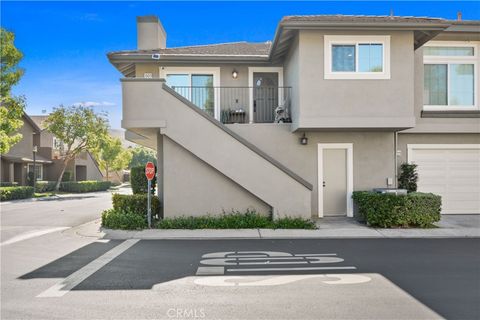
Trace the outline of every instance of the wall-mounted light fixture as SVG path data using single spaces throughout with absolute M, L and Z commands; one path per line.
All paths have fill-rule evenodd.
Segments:
M 307 145 L 308 143 L 308 139 L 305 134 L 304 132 L 303 135 L 299 140 L 300 140 L 300 144 L 303 145 Z
M 234 69 L 232 73 L 232 77 L 233 79 L 237 79 L 238 77 L 238 72 Z

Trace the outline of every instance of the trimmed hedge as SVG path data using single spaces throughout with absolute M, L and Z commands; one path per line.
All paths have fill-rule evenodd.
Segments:
M 141 216 L 146 217 L 147 211 L 147 194 L 137 194 L 131 195 L 117 194 L 113 194 L 112 199 L 113 209 L 117 211 L 127 211 Z M 152 195 L 151 200 L 151 209 L 152 217 L 158 216 L 160 212 L 161 205 L 160 201 L 157 196 Z
M 5 201 L 30 198 L 33 196 L 33 187 L 27 186 L 16 186 L 14 187 L 0 187 L 0 201 Z
M 410 193 L 406 195 L 384 194 L 362 191 L 358 191 L 353 193 L 352 197 L 356 204 L 359 212 L 369 226 L 386 228 L 397 227 L 420 227 L 424 228 L 431 227 L 433 223 L 440 220 L 441 204 L 441 197 L 437 195 L 429 193 Z
M 102 213 L 102 226 L 106 228 L 115 229 L 132 230 L 143 229 L 147 227 L 147 222 L 145 218 L 135 213 L 130 212 L 125 210 L 118 211 L 114 209 L 106 210 Z
M 133 194 L 146 194 L 147 192 L 147 179 L 145 175 L 145 167 L 143 166 L 136 166 L 138 167 L 133 167 L 131 168 L 130 177 L 131 186 Z M 156 174 L 155 176 L 152 180 L 151 185 L 152 186 L 151 190 L 152 194 L 155 194 L 156 182 Z M 156 166 L 155 168 L 155 173 L 156 171 Z
M 45 192 L 54 191 L 55 189 L 56 181 L 37 181 L 35 185 L 35 192 L 41 193 Z
M 316 229 L 315 223 L 308 219 L 287 217 L 274 220 L 267 216 L 259 214 L 254 211 L 247 211 L 246 213 L 234 212 L 228 214 L 224 214 L 220 216 L 216 216 L 182 217 L 168 218 L 158 221 L 154 226 L 155 228 L 164 229 L 233 229 L 256 228 L 283 229 Z
M 111 186 L 111 181 L 79 181 L 77 182 L 62 182 L 60 185 L 60 190 L 65 192 L 80 193 L 102 191 L 108 190 Z

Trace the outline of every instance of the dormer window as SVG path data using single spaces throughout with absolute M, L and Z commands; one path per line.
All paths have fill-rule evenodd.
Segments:
M 390 79 L 390 36 L 334 36 L 324 35 L 325 55 L 325 79 Z
M 477 68 L 478 59 L 477 44 L 470 42 L 430 42 L 423 48 L 424 62 L 424 110 L 465 110 L 478 109 L 477 96 L 477 92 L 476 88 L 478 79 Z

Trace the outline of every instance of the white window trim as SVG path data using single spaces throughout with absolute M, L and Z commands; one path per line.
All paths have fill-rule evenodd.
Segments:
M 40 178 L 36 180 L 38 181 L 42 181 L 43 179 L 43 164 L 36 163 L 36 166 L 39 166 L 40 168 L 39 172 L 40 174 Z M 35 164 L 31 163 L 28 163 L 27 168 L 27 172 L 30 172 L 30 165 L 32 166 Z
M 449 64 L 474 64 L 474 103 L 472 106 L 458 105 L 424 105 L 422 110 L 429 111 L 462 111 L 479 110 L 480 108 L 478 101 L 479 82 L 480 80 L 478 69 L 480 58 L 479 52 L 480 46 L 478 41 L 431 41 L 424 45 L 424 47 L 474 47 L 474 56 L 423 56 L 423 64 L 447 64 L 447 104 L 449 96 L 448 92 L 450 84 L 450 79 Z
M 167 75 L 178 74 L 183 74 L 188 75 L 191 80 L 191 76 L 197 74 L 204 75 L 213 74 L 213 87 L 220 87 L 220 67 L 160 67 L 160 78 L 166 79 Z M 218 95 L 218 90 L 214 90 L 214 117 L 218 120 L 220 120 L 220 105 L 219 101 L 220 97 Z
M 249 123 L 254 123 L 254 116 L 253 111 L 254 107 L 253 86 L 254 88 L 253 78 L 253 74 L 262 72 L 277 73 L 278 75 L 278 87 L 284 87 L 283 71 L 283 67 L 248 67 L 248 74 L 249 100 Z M 282 91 L 278 89 L 278 102 L 281 103 L 282 99 Z
M 384 35 L 358 36 L 352 35 L 324 35 L 324 79 L 391 79 L 390 70 L 390 35 Z M 358 46 L 363 43 L 378 43 L 383 45 L 383 72 L 336 72 L 332 71 L 332 46 L 336 44 L 349 44 Z M 355 57 L 356 61 L 356 68 L 358 68 L 358 50 L 357 48 Z
M 346 213 L 347 217 L 353 217 L 353 201 L 352 197 L 353 193 L 353 143 L 323 143 L 318 145 L 318 188 L 318 217 L 322 218 L 324 216 L 323 207 L 323 183 L 324 179 L 323 170 L 323 150 L 328 149 L 343 149 L 347 151 L 347 193 L 346 197 L 347 209 Z

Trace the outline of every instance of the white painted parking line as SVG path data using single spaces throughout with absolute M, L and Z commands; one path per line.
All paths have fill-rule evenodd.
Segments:
M 79 284 L 104 266 L 111 261 L 131 247 L 139 241 L 139 239 L 128 239 L 85 266 L 75 272 L 69 276 L 59 283 L 51 287 L 38 295 L 37 296 L 38 298 L 53 297 L 61 297 L 67 293 Z
M 224 273 L 224 267 L 198 267 L 196 274 L 197 275 L 223 275 Z
M 354 270 L 357 268 L 353 266 L 340 266 L 338 267 L 290 267 L 268 268 L 243 268 L 227 269 L 228 272 L 249 272 L 270 271 L 303 271 L 324 270 Z
M 10 245 L 11 244 L 40 236 L 51 233 L 68 229 L 71 227 L 55 227 L 57 228 L 52 228 L 40 230 L 36 230 L 24 233 L 14 237 L 1 243 L 0 246 Z

